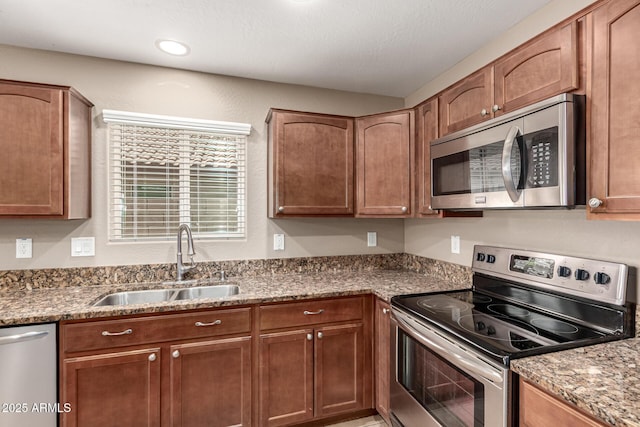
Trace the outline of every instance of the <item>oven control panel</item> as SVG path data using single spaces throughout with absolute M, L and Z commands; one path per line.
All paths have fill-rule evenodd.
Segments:
M 518 281 L 533 286 L 618 305 L 624 305 L 627 294 L 628 268 L 625 264 L 553 254 L 516 249 L 481 245 L 476 245 L 474 249 L 474 255 L 472 266 L 474 272 L 484 273 L 514 281 Z

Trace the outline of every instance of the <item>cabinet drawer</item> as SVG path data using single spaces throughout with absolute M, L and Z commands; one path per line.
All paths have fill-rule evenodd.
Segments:
M 142 317 L 136 318 L 63 324 L 61 328 L 61 334 L 63 342 L 63 351 L 67 353 L 167 341 L 207 337 L 229 334 L 250 333 L 251 327 L 251 308 L 238 308 L 192 313 Z
M 260 306 L 260 327 L 262 330 L 305 326 L 324 323 L 345 321 L 363 319 L 363 297 L 353 297 L 355 298 L 332 299 L 308 301 L 293 303 L 286 303 L 274 305 Z

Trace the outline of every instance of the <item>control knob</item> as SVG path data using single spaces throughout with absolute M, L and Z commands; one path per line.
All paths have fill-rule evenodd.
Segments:
M 483 253 L 477 253 L 477 257 L 476 259 L 481 262 L 485 260 L 485 254 Z
M 571 275 L 571 269 L 568 267 L 564 266 L 560 266 L 558 269 L 558 276 L 565 278 L 570 277 Z
M 487 255 L 487 263 L 495 263 L 496 259 L 495 255 Z
M 487 329 L 487 335 L 490 336 L 494 335 L 496 334 L 496 330 L 494 326 L 489 326 Z
M 588 271 L 581 269 L 577 269 L 575 272 L 575 279 L 581 281 L 585 281 L 589 279 L 590 275 Z
M 478 331 L 482 331 L 487 328 L 486 327 L 485 323 L 481 321 L 478 321 L 476 325 Z
M 594 276 L 594 280 L 596 284 L 600 285 L 604 285 L 608 284 L 611 280 L 611 277 L 607 274 L 602 272 L 596 272 Z

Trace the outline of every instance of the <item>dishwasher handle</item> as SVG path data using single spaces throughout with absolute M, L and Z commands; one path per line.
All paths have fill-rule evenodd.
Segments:
M 31 331 L 25 333 L 6 336 L 0 338 L 0 345 L 14 344 L 29 341 L 40 339 L 46 337 L 50 333 L 46 331 Z

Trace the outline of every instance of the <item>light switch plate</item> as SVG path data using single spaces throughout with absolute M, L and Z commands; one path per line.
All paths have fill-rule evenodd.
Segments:
M 460 254 L 460 236 L 451 235 L 451 253 L 456 254 Z
M 370 247 L 376 247 L 377 245 L 377 232 L 373 231 L 371 232 L 367 232 L 367 246 Z
M 95 256 L 95 237 L 83 237 L 79 238 L 71 238 L 71 257 Z
M 274 234 L 273 250 L 278 251 L 283 251 L 284 249 L 284 244 L 285 238 L 284 234 Z
M 16 241 L 16 258 L 32 258 L 32 238 L 17 238 Z

